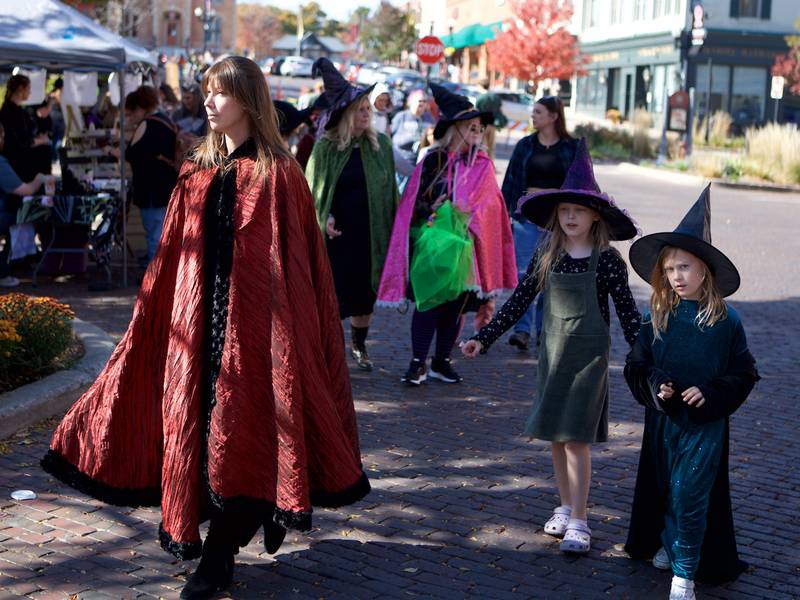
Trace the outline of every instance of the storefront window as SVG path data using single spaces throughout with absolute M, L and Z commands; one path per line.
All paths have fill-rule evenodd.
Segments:
M 653 81 L 650 94 L 650 102 L 651 112 L 660 113 L 663 111 L 666 79 L 666 65 L 658 65 L 653 68 Z
M 763 120 L 764 114 L 767 74 L 767 69 L 750 67 L 733 67 L 733 84 L 731 102 L 731 116 L 736 124 L 751 124 Z
M 729 101 L 728 94 L 730 78 L 730 66 L 712 66 L 712 81 L 710 101 L 710 113 L 720 110 L 729 111 Z M 708 65 L 698 65 L 696 72 L 696 99 L 697 115 L 699 119 L 703 119 L 709 110 L 708 103 Z
M 578 94 L 577 103 L 588 108 L 604 110 L 606 99 L 606 76 L 604 71 L 596 70 L 588 72 L 587 76 L 578 79 Z
M 731 15 L 733 16 L 746 17 L 750 17 L 757 18 L 759 15 L 759 0 L 738 0 L 738 15 Z

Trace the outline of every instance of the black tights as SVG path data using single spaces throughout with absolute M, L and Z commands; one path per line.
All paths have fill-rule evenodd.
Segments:
M 425 362 L 434 336 L 436 334 L 436 339 L 434 359 L 438 361 L 448 359 L 460 331 L 462 319 L 461 311 L 464 304 L 463 297 L 422 312 L 415 309 L 412 319 L 411 327 L 413 358 Z

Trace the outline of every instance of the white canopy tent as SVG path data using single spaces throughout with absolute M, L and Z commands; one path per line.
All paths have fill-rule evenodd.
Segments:
M 104 28 L 73 8 L 57 0 L 0 0 L 0 63 L 10 62 L 35 65 L 56 69 L 79 68 L 89 68 L 101 70 L 118 70 L 121 66 L 134 63 L 157 64 L 156 54 Z
M 117 73 L 120 89 L 120 105 L 125 101 L 124 74 L 129 65 L 138 64 L 154 66 L 158 63 L 156 54 L 104 28 L 73 8 L 55 0 L 0 0 L 0 65 L 23 65 L 38 66 L 53 70 L 85 69 Z M 123 247 L 122 251 L 123 273 L 122 278 L 123 286 L 127 286 L 127 208 L 124 157 L 125 144 L 120 144 L 120 199 L 122 207 Z M 124 112 L 120 109 L 120 130 L 124 131 Z

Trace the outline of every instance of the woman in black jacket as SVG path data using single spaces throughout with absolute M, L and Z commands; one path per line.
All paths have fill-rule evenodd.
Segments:
M 7 81 L 5 98 L 0 113 L 0 122 L 5 130 L 5 145 L 4 154 L 15 173 L 24 181 L 30 181 L 36 176 L 37 170 L 34 158 L 34 149 L 44 145 L 50 145 L 49 136 L 45 133 L 36 136 L 36 124 L 31 116 L 22 105 L 30 96 L 31 88 L 31 82 L 29 78 L 23 75 L 14 75 Z
M 149 86 L 142 86 L 125 97 L 125 115 L 136 127 L 133 137 L 126 149 L 126 160 L 130 163 L 132 171 L 132 190 L 133 202 L 140 210 L 147 246 L 147 261 L 152 260 L 159 243 L 167 206 L 173 189 L 177 180 L 177 168 L 175 160 L 177 129 L 168 116 L 159 110 L 159 97 L 156 89 Z M 110 149 L 111 153 L 119 156 L 118 149 Z

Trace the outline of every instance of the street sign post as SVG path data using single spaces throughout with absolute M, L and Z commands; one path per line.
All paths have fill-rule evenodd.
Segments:
M 778 113 L 780 101 L 783 97 L 785 84 L 785 78 L 782 76 L 772 76 L 770 96 L 774 101 L 774 116 L 773 121 L 777 123 L 778 119 Z
M 444 45 L 438 37 L 430 35 L 422 38 L 417 41 L 415 47 L 415 51 L 420 61 L 425 64 L 432 65 L 440 61 L 444 56 Z

